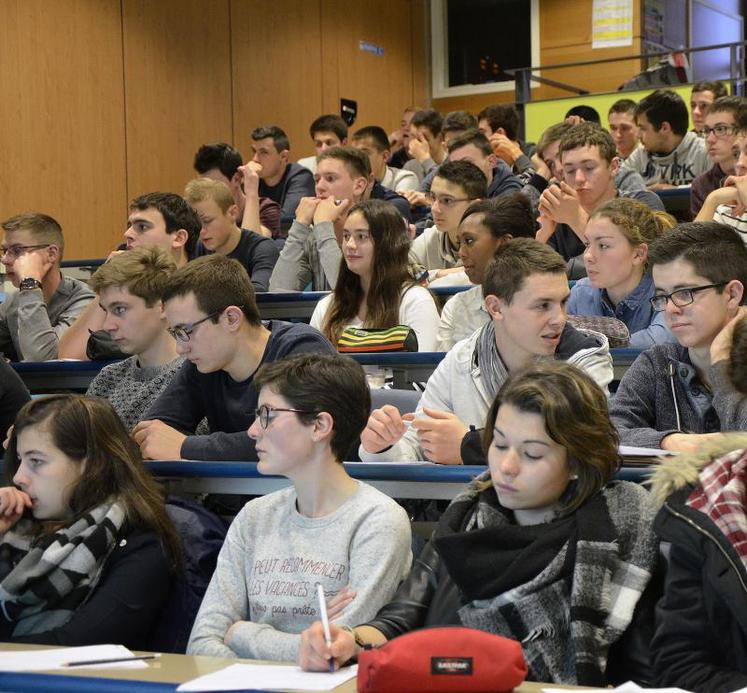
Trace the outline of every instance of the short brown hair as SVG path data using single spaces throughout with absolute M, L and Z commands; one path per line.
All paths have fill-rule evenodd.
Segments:
M 509 376 L 500 389 L 488 414 L 483 435 L 483 446 L 486 456 L 493 438 L 493 431 L 498 411 L 502 404 L 509 404 L 520 411 L 537 414 L 542 417 L 547 433 L 552 440 L 565 448 L 570 470 L 579 477 L 571 483 L 561 501 L 565 513 L 573 512 L 608 483 L 622 464 L 618 449 L 619 436 L 609 417 L 607 396 L 590 376 L 569 363 L 551 361 L 531 366 Z
M 257 391 L 266 386 L 286 400 L 292 408 L 313 412 L 309 414 L 296 414 L 302 422 L 309 424 L 322 412 L 328 412 L 334 421 L 334 431 L 329 445 L 338 462 L 344 461 L 349 449 L 365 427 L 370 413 L 370 392 L 362 367 L 350 357 L 334 354 L 308 353 L 288 357 L 284 359 L 263 365 L 255 374 L 254 383 Z
M 235 203 L 231 191 L 227 185 L 221 181 L 217 181 L 207 178 L 197 178 L 188 182 L 185 188 L 184 198 L 190 205 L 210 199 L 216 203 L 224 214 Z
M 532 238 L 515 238 L 505 243 L 487 267 L 482 285 L 484 296 L 493 295 L 511 304 L 515 294 L 522 289 L 525 279 L 534 274 L 566 274 L 566 263 L 562 256 L 548 246 Z
M 353 147 L 329 147 L 317 156 L 318 163 L 326 159 L 334 159 L 342 161 L 352 178 L 362 177 L 369 178 L 371 174 L 371 165 L 368 155 L 360 150 Z
M 136 248 L 120 253 L 99 267 L 91 278 L 90 285 L 94 292 L 99 295 L 103 290 L 114 287 L 127 289 L 130 293 L 143 299 L 148 307 L 152 307 L 162 296 L 169 278 L 177 268 L 174 260 L 170 253 L 158 246 Z
M 601 157 L 610 164 L 617 155 L 616 146 L 610 134 L 595 123 L 584 122 L 573 126 L 561 137 L 559 147 L 559 155 L 562 161 L 562 155 L 566 152 L 582 147 L 589 147 L 596 146 Z
M 237 260 L 216 254 L 198 258 L 178 269 L 170 276 L 163 293 L 162 299 L 164 303 L 177 296 L 185 296 L 192 293 L 200 310 L 208 315 L 221 312 L 230 306 L 240 306 L 249 324 L 256 326 L 262 325 L 256 301 L 254 288 L 244 267 Z M 219 316 L 212 317 L 212 322 L 217 323 Z
M 561 122 L 548 127 L 541 135 L 536 147 L 537 154 L 544 160 L 544 151 L 553 143 L 561 140 L 564 135 L 574 126 L 566 122 Z
M 24 231 L 30 232 L 35 242 L 46 243 L 57 246 L 59 250 L 59 259 L 62 260 L 64 251 L 64 239 L 61 226 L 55 219 L 48 215 L 40 213 L 25 213 L 11 217 L 0 223 L 4 232 L 9 233 Z

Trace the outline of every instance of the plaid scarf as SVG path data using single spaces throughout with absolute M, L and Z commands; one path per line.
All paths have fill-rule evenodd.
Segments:
M 475 484 L 490 478 L 485 472 L 450 504 L 437 531 L 436 547 L 466 603 L 458 612 L 463 625 L 520 640 L 532 679 L 563 684 L 606 685 L 605 672 L 609 647 L 618 640 L 631 622 L 636 604 L 648 583 L 656 562 L 656 546 L 651 527 L 654 513 L 645 490 L 634 484 L 619 482 L 609 485 L 570 516 L 542 525 L 524 527 L 511 524 L 511 514 L 501 507 L 492 486 L 480 492 Z M 480 585 L 492 585 L 492 594 Z
M 0 621 L 4 621 L 15 637 L 42 632 L 63 626 L 86 600 L 98 583 L 107 558 L 116 545 L 117 538 L 125 520 L 124 508 L 118 503 L 111 501 L 98 506 L 69 526 L 34 541 L 31 520 L 23 519 L 4 535 L 0 544 Z
M 738 449 L 715 460 L 700 471 L 699 478 L 700 484 L 691 494 L 685 504 L 702 512 L 710 518 L 737 552 L 743 564 L 747 569 L 747 518 L 745 511 L 747 500 L 747 449 Z
M 508 377 L 508 372 L 498 352 L 495 336 L 495 324 L 491 320 L 482 327 L 476 342 L 473 354 L 473 364 L 480 366 L 480 373 L 492 400 Z

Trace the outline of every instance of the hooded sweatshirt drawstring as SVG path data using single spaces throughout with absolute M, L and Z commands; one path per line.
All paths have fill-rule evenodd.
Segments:
M 679 408 L 676 394 L 674 377 L 676 369 L 673 363 L 669 361 L 668 368 L 668 373 L 670 380 L 670 384 L 675 413 L 677 428 L 678 431 L 682 432 Z

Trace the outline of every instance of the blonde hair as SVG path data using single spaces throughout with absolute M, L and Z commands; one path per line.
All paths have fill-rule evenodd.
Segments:
M 676 218 L 665 212 L 652 210 L 649 206 L 637 200 L 623 197 L 618 197 L 603 204 L 591 214 L 590 219 L 601 217 L 609 219 L 611 223 L 617 226 L 631 245 L 636 246 L 644 243 L 649 244 L 665 232 L 673 228 L 677 223 Z
M 93 275 L 90 282 L 92 288 L 99 296 L 103 290 L 110 288 L 126 288 L 130 293 L 143 299 L 148 307 L 152 307 L 161 298 L 169 278 L 177 268 L 175 261 L 167 251 L 159 247 L 142 247 L 123 252 L 102 265 Z
M 207 178 L 197 178 L 188 182 L 185 188 L 184 198 L 190 205 L 210 199 L 217 203 L 224 215 L 234 203 L 234 199 L 230 189 L 225 183 Z

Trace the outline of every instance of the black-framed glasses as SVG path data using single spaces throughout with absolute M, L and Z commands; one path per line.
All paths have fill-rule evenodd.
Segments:
M 172 328 L 167 328 L 167 330 L 172 337 L 181 342 L 189 342 L 192 334 L 197 327 L 201 324 L 221 314 L 225 308 L 212 313 L 201 319 L 192 323 L 182 325 Z
M 255 415 L 259 421 L 260 425 L 263 429 L 267 429 L 272 420 L 276 417 L 278 413 L 285 412 L 291 412 L 299 414 L 315 415 L 319 412 L 308 410 L 304 410 L 292 408 L 277 408 L 264 404 L 255 410 Z
M 657 312 L 664 311 L 669 300 L 677 307 L 684 307 L 694 302 L 694 294 L 698 292 L 713 288 L 720 288 L 725 286 L 727 282 L 719 282 L 721 283 L 710 284 L 696 287 L 681 289 L 675 291 L 668 294 L 658 294 L 649 299 L 653 310 Z
M 445 209 L 449 209 L 459 202 L 465 202 L 470 201 L 475 198 L 455 198 L 448 196 L 437 195 L 430 191 L 425 193 L 425 198 L 430 205 L 432 205 L 436 202 L 438 202 L 439 206 Z
M 0 246 L 0 257 L 7 256 L 18 257 L 29 251 L 50 247 L 53 244 L 46 243 L 48 244 L 37 244 L 29 245 L 15 244 L 8 246 Z
M 736 131 L 736 125 L 731 125 L 720 123 L 712 127 L 704 126 L 701 132 L 704 138 L 706 138 L 712 133 L 718 138 L 719 138 L 734 134 Z

